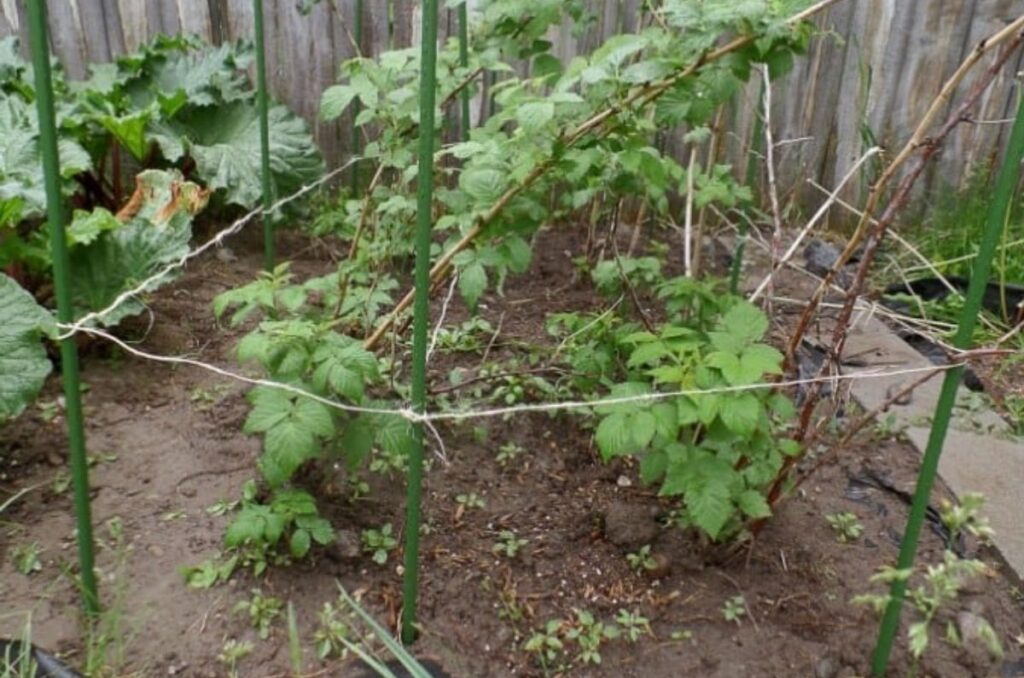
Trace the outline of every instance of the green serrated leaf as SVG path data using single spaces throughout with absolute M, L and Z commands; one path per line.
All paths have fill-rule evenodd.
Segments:
M 487 287 L 487 273 L 480 261 L 475 261 L 459 271 L 458 286 L 461 294 L 469 307 L 474 308 Z
M 638 449 L 643 449 L 651 442 L 657 430 L 657 421 L 654 415 L 648 411 L 641 411 L 632 416 L 630 424 L 632 431 L 633 440 Z
M 730 430 L 739 435 L 745 437 L 751 436 L 757 428 L 762 410 L 760 401 L 752 393 L 741 393 L 723 399 L 720 414 L 722 421 Z
M 595 432 L 595 440 L 604 460 L 630 453 L 635 450 L 635 442 L 630 430 L 630 417 L 624 412 L 615 412 L 602 419 Z
M 292 556 L 297 559 L 301 559 L 309 552 L 311 545 L 311 537 L 310 533 L 302 529 L 298 529 L 293 532 L 289 541 L 289 549 Z
M 736 496 L 736 504 L 745 515 L 751 518 L 756 519 L 766 518 L 771 516 L 771 510 L 764 496 L 755 490 L 747 490 Z

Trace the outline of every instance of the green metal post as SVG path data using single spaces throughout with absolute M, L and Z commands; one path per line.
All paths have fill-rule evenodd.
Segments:
M 47 30 L 45 0 L 30 0 L 27 4 L 42 158 L 53 264 L 58 322 L 65 325 L 72 322 L 72 309 L 69 274 L 69 263 L 65 237 L 60 180 L 60 175 Z M 74 336 L 61 340 L 61 359 L 75 508 L 83 603 L 87 615 L 94 616 L 100 610 L 94 569 L 93 542 L 88 475 L 80 387 L 78 357 Z
M 437 0 L 423 0 L 422 25 L 418 186 L 413 343 L 411 404 L 414 412 L 425 412 L 426 394 L 426 368 L 431 230 L 432 222 L 433 166 L 436 94 L 437 24 Z M 402 638 L 407 644 L 415 639 L 416 606 L 418 593 L 418 578 L 424 427 L 418 422 L 414 424 L 413 439 L 408 468 L 407 513 L 405 528 L 405 544 L 402 623 Z
M 1024 96 L 1022 96 L 1005 158 L 997 179 L 995 194 L 990 206 L 980 248 L 973 269 L 953 345 L 959 349 L 968 348 L 972 339 L 1002 225 L 1020 175 L 1020 164 L 1024 154 Z M 910 569 L 913 565 L 920 533 L 943 447 L 963 370 L 962 365 L 946 372 L 933 419 L 933 424 L 926 449 L 897 563 L 898 569 Z M 873 660 L 872 668 L 874 676 L 884 676 L 893 642 L 898 630 L 901 609 L 907 586 L 907 581 L 894 581 L 891 587 L 890 600 L 883 618 Z
M 468 0 L 464 0 L 458 7 L 460 64 L 464 69 L 468 68 L 469 60 L 468 37 L 468 26 L 469 22 L 468 9 Z M 470 95 L 469 88 L 465 87 L 460 94 L 461 102 L 461 112 L 460 121 L 461 137 L 464 142 L 469 140 L 471 125 L 470 102 Z
M 264 210 L 263 215 L 264 239 L 264 268 L 270 272 L 274 267 L 275 257 L 273 219 L 270 210 L 273 201 L 270 162 L 268 106 L 264 31 L 263 0 L 253 0 L 257 82 L 257 94 L 260 122 L 262 198 Z
M 363 33 L 363 24 L 364 4 L 363 0 L 356 0 L 354 11 L 354 33 L 353 38 L 355 42 L 356 56 L 362 57 Z M 358 98 L 352 103 L 351 157 L 356 157 L 360 155 L 362 150 L 360 131 L 355 122 L 361 111 L 361 103 Z M 351 172 L 351 191 L 354 196 L 358 195 L 360 180 L 360 163 L 354 163 Z

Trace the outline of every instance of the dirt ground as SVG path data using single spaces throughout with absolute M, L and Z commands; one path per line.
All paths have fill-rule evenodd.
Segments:
M 881 589 L 867 581 L 879 566 L 894 562 L 908 507 L 895 493 L 859 482 L 865 475 L 889 478 L 895 487 L 912 490 L 918 459 L 912 447 L 871 430 L 785 503 L 752 545 L 733 552 L 702 545 L 656 522 L 667 508 L 626 463 L 602 464 L 577 416 L 536 414 L 441 427 L 448 463 L 434 461 L 425 481 L 421 616 L 424 634 L 414 649 L 459 677 L 543 675 L 522 644 L 533 630 L 582 608 L 608 623 L 624 608 L 649 618 L 654 632 L 632 644 L 621 638 L 601 644 L 601 665 L 575 666 L 568 675 L 606 677 L 865 676 L 879 625 L 872 611 L 849 603 L 853 595 Z M 392 522 L 400 536 L 404 513 L 402 478 L 375 476 L 368 499 L 323 499 L 321 509 L 339 533 L 339 542 L 302 565 L 272 569 L 260 581 L 239 572 L 228 584 L 201 591 L 186 588 L 179 570 L 217 554 L 228 518 L 205 511 L 220 500 L 237 500 L 243 483 L 254 476 L 259 441 L 239 431 L 247 413 L 243 386 L 198 369 L 143 362 L 95 345 L 84 347 L 83 373 L 96 531 L 103 600 L 119 611 L 122 660 L 115 675 L 214 677 L 227 674 L 218 657 L 227 639 L 250 640 L 256 647 L 239 665 L 239 676 L 289 676 L 287 631 L 280 617 L 264 642 L 233 607 L 255 587 L 295 606 L 308 675 L 354 676 L 354 664 L 317 661 L 311 645 L 320 607 L 336 598 L 336 581 L 357 594 L 379 619 L 394 627 L 401 599 L 400 554 L 395 551 L 383 567 L 358 552 L 360 530 Z M 34 488 L 0 516 L 0 637 L 18 637 L 30 615 L 33 641 L 79 666 L 84 658 L 76 589 L 66 573 L 77 567 L 70 490 L 59 487 L 66 474 L 66 446 L 57 379 L 51 379 L 38 405 L 0 431 L 0 501 L 27 487 Z M 968 551 L 991 566 L 990 575 L 968 585 L 952 610 L 936 620 L 929 649 L 916 676 L 1024 676 L 1024 598 L 992 550 L 968 543 Z M 234 256 L 205 257 L 151 301 L 154 322 L 142 345 L 151 352 L 191 356 L 233 369 L 230 354 L 240 332 L 216 326 L 209 304 L 216 294 L 250 280 L 261 264 L 257 242 L 233 242 Z M 491 357 L 511 356 L 517 342 L 545 342 L 544 314 L 552 310 L 595 310 L 602 302 L 586 283 L 574 281 L 570 259 L 577 246 L 560 233 L 542 234 L 530 273 L 508 281 L 505 297 L 486 296 L 482 314 L 503 331 Z M 964 612 L 983 615 L 992 623 L 1007 653 L 994 662 L 978 644 L 959 650 L 942 641 L 947 621 Z M 295 235 L 282 238 L 281 256 L 292 259 L 299 274 L 322 274 L 331 268 L 322 251 Z M 839 544 L 824 515 L 851 510 L 865 527 L 862 538 Z M 624 556 L 649 542 L 659 566 L 646 576 L 633 572 Z M 41 569 L 27 576 L 16 571 L 14 550 L 34 542 L 39 545 Z M 476 367 L 480 356 L 438 359 L 430 375 L 435 388 L 443 387 L 454 364 Z M 515 559 L 491 551 L 501 530 L 513 530 L 528 542 Z M 944 544 L 936 533 L 925 529 L 918 562 L 940 562 Z M 913 675 L 902 635 L 893 657 L 891 676 Z M 525 451 L 506 469 L 496 462 L 498 447 L 513 441 Z M 742 595 L 747 612 L 736 621 L 725 621 L 723 606 Z M 485 501 L 485 507 L 460 511 L 455 497 L 473 491 Z M 126 548 L 115 547 L 106 526 L 115 517 L 122 523 Z M 449 317 L 453 323 L 469 316 L 456 301 Z M 141 339 L 148 318 L 125 331 Z

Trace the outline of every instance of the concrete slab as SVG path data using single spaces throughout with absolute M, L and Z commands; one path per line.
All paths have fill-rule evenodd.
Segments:
M 979 492 L 987 498 L 981 513 L 988 517 L 995 534 L 995 545 L 1005 560 L 1014 570 L 1019 578 L 1024 579 L 1024 445 L 1018 442 L 951 429 L 947 435 L 939 466 L 939 474 L 958 497 L 967 492 Z M 907 437 L 921 452 L 925 449 L 930 432 L 929 428 L 911 427 L 904 432 Z
M 999 415 L 983 405 L 976 395 L 961 386 L 958 402 L 940 461 L 939 474 L 956 495 L 977 491 L 986 497 L 984 512 L 996 534 L 995 546 L 1020 579 L 1024 579 L 1024 444 L 1010 435 L 1010 427 Z M 926 366 L 930 363 L 881 322 L 867 318 L 850 330 L 844 358 L 863 360 L 867 364 L 857 370 L 895 370 Z M 942 382 L 941 373 L 919 387 L 905 403 L 891 406 L 888 411 L 913 445 L 923 454 L 927 444 L 931 420 Z M 851 394 L 867 410 L 878 407 L 900 390 L 921 377 L 921 373 L 852 381 Z

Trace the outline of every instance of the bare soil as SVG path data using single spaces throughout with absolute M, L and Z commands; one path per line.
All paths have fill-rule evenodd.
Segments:
M 632 644 L 620 638 L 601 645 L 602 664 L 573 667 L 567 675 L 606 677 L 866 676 L 879 624 L 870 610 L 850 604 L 852 596 L 878 588 L 867 581 L 879 566 L 894 562 L 908 506 L 892 492 L 855 483 L 866 470 L 911 490 L 919 461 L 913 447 L 869 432 L 782 505 L 755 542 L 739 549 L 710 547 L 656 521 L 668 508 L 625 462 L 602 464 L 581 416 L 533 414 L 440 427 L 448 463 L 434 461 L 426 477 L 420 615 L 424 633 L 414 649 L 459 677 L 543 675 L 522 644 L 534 628 L 583 608 L 609 623 L 622 608 L 649 617 L 654 633 Z M 239 497 L 242 484 L 254 476 L 260 441 L 239 432 L 247 412 L 243 386 L 204 371 L 136 360 L 95 344 L 84 347 L 88 448 L 95 459 L 91 481 L 103 601 L 119 611 L 124 656 L 114 675 L 213 677 L 227 674 L 218 656 L 228 638 L 253 641 L 256 650 L 240 663 L 240 676 L 289 676 L 287 633 L 281 618 L 266 642 L 232 608 L 255 588 L 295 605 L 308 675 L 344 676 L 358 673 L 351 662 L 317 662 L 311 643 L 321 605 L 336 598 L 336 581 L 357 594 L 379 619 L 394 628 L 401 599 L 400 552 L 393 553 L 384 567 L 357 553 L 360 530 L 391 522 L 400 534 L 404 513 L 401 477 L 374 477 L 369 498 L 353 502 L 341 494 L 321 499 L 321 509 L 338 531 L 340 544 L 317 552 L 310 562 L 272 570 L 259 580 L 240 572 L 227 584 L 203 591 L 186 589 L 179 569 L 217 554 L 228 518 L 208 515 L 207 506 Z M 70 492 L 54 486 L 67 471 L 64 419 L 37 406 L 0 431 L 0 503 L 23 488 L 34 488 L 0 516 L 0 637 L 19 637 L 30 614 L 33 641 L 79 666 L 85 657 L 76 589 L 68 574 L 77 568 Z M 991 565 L 991 575 L 971 584 L 935 624 L 930 649 L 914 673 L 902 638 L 893 656 L 891 676 L 1024 676 L 1020 642 L 1024 621 L 1021 591 L 991 550 L 968 543 L 968 552 Z M 230 354 L 240 332 L 216 325 L 209 304 L 217 293 L 251 280 L 261 263 L 256 241 L 235 242 L 237 259 L 211 256 L 192 266 L 181 280 L 152 298 L 153 327 L 144 319 L 123 331 L 151 352 L 195 357 L 235 370 Z M 595 310 L 604 303 L 585 282 L 575 281 L 570 258 L 580 245 L 565 232 L 542 233 L 531 272 L 508 281 L 504 297 L 486 296 L 481 313 L 502 330 L 490 357 L 511 357 L 518 343 L 547 344 L 544 315 L 552 310 Z M 1007 653 L 995 662 L 977 644 L 957 649 L 942 640 L 947 622 L 966 610 L 990 619 Z M 321 274 L 331 268 L 323 252 L 298 235 L 283 234 L 281 251 L 302 275 Z M 862 538 L 839 544 L 824 515 L 852 510 L 865 528 Z M 453 367 L 475 370 L 481 358 L 439 356 L 430 375 L 434 388 L 443 388 Z M 624 556 L 650 542 L 659 567 L 647 575 L 634 573 Z M 41 570 L 25 576 L 15 568 L 15 548 L 34 543 L 40 548 Z M 499 531 L 513 530 L 528 542 L 514 559 L 492 553 Z M 926 529 L 918 562 L 940 562 L 944 544 L 938 535 Z M 121 520 L 128 549 L 121 569 L 106 526 L 114 518 Z M 495 461 L 500 445 L 515 441 L 525 452 L 506 469 Z M 722 606 L 734 596 L 743 596 L 748 612 L 736 622 L 725 621 Z M 455 497 L 472 491 L 483 497 L 485 508 L 460 510 Z M 53 378 L 40 402 L 59 398 L 59 380 Z M 448 320 L 459 322 L 469 315 L 456 300 Z M 939 486 L 934 502 L 949 493 Z

